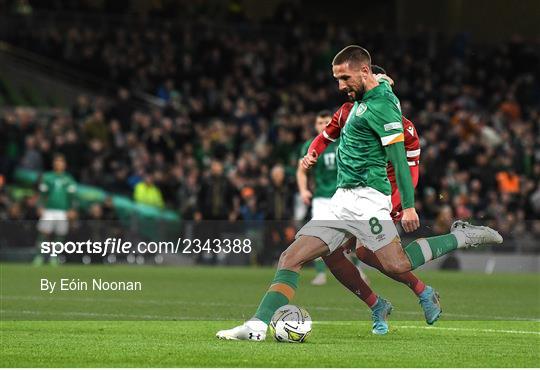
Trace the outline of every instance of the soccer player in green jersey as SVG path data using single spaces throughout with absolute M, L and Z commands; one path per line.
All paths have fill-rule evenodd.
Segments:
M 321 156 L 321 160 L 316 163 L 311 171 L 314 181 L 314 193 L 311 192 L 309 186 L 309 175 L 308 170 L 301 165 L 301 161 L 299 161 L 296 174 L 297 182 L 301 199 L 307 206 L 311 205 L 311 211 L 312 219 L 317 220 L 325 220 L 329 217 L 328 213 L 331 205 L 330 201 L 336 190 L 337 186 L 337 173 L 336 156 L 339 139 L 329 144 L 326 150 Z M 312 285 L 322 285 L 326 284 L 326 265 L 321 257 L 314 260 L 315 269 L 317 273 L 315 277 L 311 282 Z M 332 118 L 332 113 L 326 109 L 317 114 L 315 121 L 315 129 L 319 135 L 330 122 Z M 301 156 L 306 155 L 313 138 L 304 143 L 301 150 Z M 358 265 L 358 259 L 354 255 L 353 260 L 363 279 L 367 281 L 367 277 Z
M 391 189 L 386 170 L 388 160 L 393 165 L 403 208 L 402 226 L 406 232 L 414 231 L 420 225 L 418 216 L 414 208 L 414 191 L 403 142 L 404 138 L 399 101 L 387 82 L 376 80 L 371 69 L 371 59 L 367 50 L 351 44 L 335 56 L 332 65 L 333 76 L 338 80 L 340 90 L 346 92 L 351 100 L 355 102 L 347 121 L 341 132 L 337 155 L 338 179 L 338 188 L 332 199 L 331 209 L 332 219 L 323 221 L 311 220 L 297 234 L 296 240 L 281 254 L 275 276 L 253 317 L 243 324 L 232 329 L 219 331 L 216 336 L 223 339 L 264 341 L 269 322 L 277 308 L 290 303 L 298 286 L 299 272 L 304 264 L 334 251 L 354 236 L 377 256 L 384 270 L 391 273 L 405 273 L 458 248 L 475 247 L 502 243 L 502 237 L 494 230 L 487 227 L 475 226 L 456 220 L 449 234 L 419 239 L 403 248 L 390 214 L 392 208 L 390 196 Z M 318 156 L 329 143 L 339 137 L 325 131 L 315 138 L 302 162 L 308 168 L 315 164 Z M 383 318 L 392 307 L 383 300 L 379 301 L 378 311 Z
M 40 254 L 40 243 L 45 240 L 51 240 L 54 236 L 59 241 L 67 236 L 69 224 L 68 217 L 68 212 L 72 207 L 73 197 L 76 190 L 76 183 L 72 176 L 65 172 L 66 168 L 66 161 L 64 155 L 56 154 L 53 160 L 53 172 L 47 172 L 43 174 L 39 187 L 41 198 L 40 200 L 44 208 L 37 226 L 39 233 L 37 242 L 38 246 L 38 253 L 34 259 L 34 265 L 42 265 L 44 261 L 44 256 Z M 56 264 L 58 260 L 54 257 L 50 257 L 50 264 Z

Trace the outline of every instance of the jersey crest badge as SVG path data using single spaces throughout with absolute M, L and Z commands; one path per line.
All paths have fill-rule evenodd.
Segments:
M 357 108 L 356 111 L 355 115 L 358 116 L 360 116 L 365 113 L 367 109 L 367 105 L 364 103 L 360 103 Z

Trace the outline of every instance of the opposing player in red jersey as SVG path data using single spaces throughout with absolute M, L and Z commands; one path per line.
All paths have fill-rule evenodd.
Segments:
M 440 317 L 441 311 L 438 295 L 434 290 L 419 279 L 411 272 L 396 274 L 386 272 L 376 256 L 373 252 L 361 245 L 356 245 L 356 255 L 361 261 L 377 269 L 396 281 L 406 284 L 419 298 L 427 322 L 430 326 Z M 323 259 L 333 274 L 339 281 L 367 304 L 371 309 L 376 304 L 377 296 L 363 280 L 354 265 L 345 257 L 344 253 L 355 246 L 356 241 L 354 238 L 345 245 Z M 403 116 L 402 123 L 404 131 L 406 155 L 414 187 L 418 185 L 419 173 L 418 169 L 420 154 L 420 146 L 418 134 L 412 122 Z M 345 102 L 333 116 L 325 131 L 332 137 L 338 137 L 347 120 L 353 104 Z M 397 187 L 393 166 L 389 163 L 387 169 L 388 177 L 392 187 L 391 199 L 393 208 L 391 214 L 392 218 L 396 223 L 400 221 L 402 216 L 402 209 L 400 195 Z M 383 72 L 379 78 L 389 78 Z

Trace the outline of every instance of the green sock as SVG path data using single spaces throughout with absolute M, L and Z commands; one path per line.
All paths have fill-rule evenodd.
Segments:
M 282 306 L 288 304 L 293 297 L 298 284 L 299 274 L 293 271 L 282 269 L 277 271 L 271 285 L 261 301 L 259 306 L 254 316 L 269 325 L 269 323 L 275 311 Z
M 411 263 L 412 269 L 415 269 L 429 261 L 430 261 L 448 253 L 458 248 L 458 242 L 456 238 L 453 234 L 446 234 L 446 235 L 417 239 L 405 247 L 404 250 Z
M 360 261 L 356 255 L 355 253 L 354 256 L 353 254 L 351 260 L 355 266 L 359 266 L 360 265 Z
M 44 264 L 45 256 L 41 254 L 41 245 L 44 240 L 45 242 L 45 237 L 42 233 L 38 233 L 38 235 L 36 239 L 36 254 L 34 255 L 33 264 L 37 266 Z
M 326 267 L 325 262 L 321 259 L 323 258 L 318 258 L 314 260 L 314 266 L 317 273 L 323 273 L 326 271 Z

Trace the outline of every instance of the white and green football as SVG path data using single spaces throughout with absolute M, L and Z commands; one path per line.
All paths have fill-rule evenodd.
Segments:
M 274 338 L 278 341 L 283 342 L 300 343 L 305 341 L 311 332 L 312 328 L 312 319 L 308 312 L 303 308 L 292 305 L 285 305 L 276 310 L 270 322 L 270 330 Z

